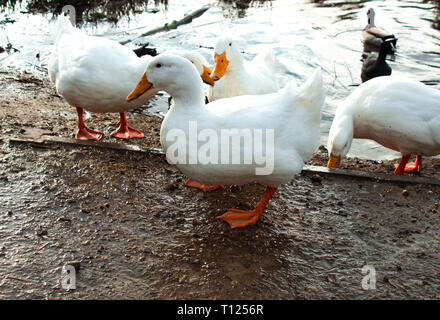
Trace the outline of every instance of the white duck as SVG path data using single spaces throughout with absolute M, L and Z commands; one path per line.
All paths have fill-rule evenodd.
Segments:
M 375 12 L 373 8 L 369 8 L 367 12 L 368 22 L 364 28 L 362 32 L 362 42 L 364 45 L 364 51 L 370 52 L 371 51 L 379 51 L 384 40 L 390 38 L 393 45 L 395 49 L 397 44 L 397 39 L 394 34 L 392 34 L 386 30 L 382 28 L 376 26 L 374 20 L 375 16 Z
M 393 76 L 384 76 L 371 79 L 361 84 L 338 108 L 329 133 L 328 146 L 329 158 L 328 167 L 333 168 L 339 167 L 341 158 L 348 154 L 353 138 L 366 139 L 371 139 L 388 148 L 402 153 L 402 158 L 394 173 L 401 176 L 406 172 L 420 172 L 422 156 L 432 156 L 440 153 L 440 92 L 417 81 Z M 407 163 L 412 153 L 417 155 L 416 163 Z
M 153 90 L 136 101 L 130 102 L 125 101 L 125 97 L 135 85 L 145 70 L 146 66 L 152 57 L 148 56 L 138 57 L 133 51 L 117 42 L 101 37 L 87 35 L 72 26 L 68 18 L 62 15 L 58 18 L 58 29 L 54 49 L 49 62 L 49 75 L 59 94 L 65 98 L 70 105 L 76 107 L 78 115 L 78 130 L 75 135 L 76 139 L 89 139 L 100 140 L 104 133 L 88 128 L 83 122 L 83 109 L 96 113 L 119 112 L 120 116 L 119 128 L 110 134 L 117 138 L 140 138 L 144 135 L 139 131 L 127 125 L 125 111 L 131 110 L 140 107 L 159 91 Z M 213 83 L 209 77 L 210 73 L 205 59 L 199 53 L 186 51 L 179 51 L 181 55 L 194 61 L 204 80 Z
M 249 95 L 217 100 L 205 105 L 202 87 L 202 82 L 195 69 L 188 61 L 177 56 L 162 54 L 151 60 L 140 82 L 127 97 L 127 101 L 133 101 L 153 90 L 165 90 L 175 99 L 161 126 L 161 143 L 169 162 L 176 165 L 186 175 L 202 183 L 213 184 L 241 185 L 256 182 L 267 186 L 265 195 L 252 211 L 232 209 L 219 217 L 229 223 L 231 227 L 244 227 L 258 220 L 278 186 L 289 181 L 302 170 L 304 162 L 308 160 L 319 145 L 321 110 L 325 96 L 321 73 L 319 68 L 299 89 L 294 83 L 290 83 L 277 93 L 262 95 Z M 228 143 L 232 138 L 232 150 Z M 265 155 L 260 154 L 265 149 Z
M 253 95 L 277 92 L 279 88 L 275 75 L 274 58 L 272 50 L 266 50 L 261 52 L 251 61 L 244 61 L 236 42 L 231 37 L 219 38 L 215 48 L 214 58 L 215 64 L 212 71 L 211 77 L 215 82 L 210 95 L 210 101 L 225 98 L 242 95 Z

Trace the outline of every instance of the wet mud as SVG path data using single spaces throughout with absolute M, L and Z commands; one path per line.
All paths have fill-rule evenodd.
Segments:
M 10 144 L 8 138 L 53 136 L 72 137 L 76 126 L 76 111 L 59 97 L 48 81 L 3 71 L 0 75 L 0 192 L 0 299 L 184 299 L 440 299 L 439 243 L 440 239 L 439 186 L 382 182 L 342 176 L 302 173 L 289 183 L 280 187 L 260 220 L 249 228 L 233 230 L 216 217 L 231 208 L 251 209 L 263 194 L 265 187 L 258 185 L 234 186 L 208 193 L 184 187 L 185 177 L 161 155 L 58 145 L 39 146 Z M 91 128 L 105 131 L 104 141 L 134 144 L 150 147 L 159 147 L 160 118 L 147 115 L 142 109 L 127 114 L 129 124 L 143 131 L 146 138 L 127 142 L 110 138 L 119 116 L 112 114 L 92 115 L 85 121 Z M 343 167 L 388 172 L 391 164 L 348 158 L 343 161 Z M 63 290 L 61 270 L 64 265 L 73 265 L 77 269 L 76 290 Z M 376 290 L 363 290 L 361 283 L 363 278 L 362 269 L 365 265 L 373 265 L 376 271 Z M 309 164 L 322 165 L 327 161 L 322 147 Z M 423 167 L 434 171 L 439 162 L 427 159 Z

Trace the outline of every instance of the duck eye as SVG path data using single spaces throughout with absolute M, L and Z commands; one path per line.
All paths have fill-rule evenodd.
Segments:
M 163 65 L 159 63 L 157 64 L 156 65 L 157 68 L 161 68 L 162 66 Z
M 230 46 L 233 44 L 230 42 L 229 45 Z

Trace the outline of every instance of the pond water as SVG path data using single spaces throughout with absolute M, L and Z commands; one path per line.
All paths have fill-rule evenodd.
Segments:
M 132 48 L 148 43 L 160 53 L 170 49 L 181 48 L 198 50 L 213 64 L 213 48 L 219 36 L 230 35 L 236 38 L 246 59 L 252 59 L 262 48 L 273 47 L 279 65 L 278 72 L 281 84 L 292 80 L 302 83 L 316 66 L 321 66 L 324 72 L 327 95 L 321 128 L 322 134 L 322 144 L 326 144 L 327 136 L 336 108 L 360 82 L 362 45 L 360 39 L 362 29 L 366 24 L 366 12 L 369 7 L 375 8 L 377 25 L 389 30 L 398 37 L 398 50 L 394 60 L 389 62 L 394 74 L 413 78 L 440 89 L 438 74 L 440 66 L 440 32 L 432 27 L 436 12 L 436 4 L 419 1 L 358 1 L 350 2 L 310 1 L 304 0 L 242 1 L 235 3 L 230 1 L 171 0 L 151 2 L 120 17 L 117 22 L 84 23 L 78 26 L 86 33 L 103 36 L 119 41 L 133 39 L 147 31 L 181 18 L 187 13 L 206 5 L 210 5 L 210 9 L 190 23 L 173 30 L 139 38 L 126 45 Z M 49 13 L 27 13 L 27 1 L 15 2 L 15 8 L 3 7 L 0 17 L 0 47 L 5 48 L 9 42 L 18 51 L 0 52 L 0 66 L 26 70 L 45 77 L 46 62 L 52 46 L 55 21 L 52 9 L 48 9 Z M 355 140 L 349 155 L 380 160 L 398 157 L 396 153 L 368 140 Z M 167 109 L 167 98 L 158 99 L 155 108 L 164 113 Z

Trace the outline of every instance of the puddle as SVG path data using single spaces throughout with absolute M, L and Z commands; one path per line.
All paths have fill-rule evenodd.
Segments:
M 251 59 L 262 49 L 268 46 L 273 47 L 279 63 L 279 78 L 283 85 L 290 79 L 301 83 L 317 65 L 323 67 L 327 93 L 327 98 L 323 113 L 321 144 L 326 144 L 327 136 L 336 108 L 360 82 L 362 45 L 360 40 L 361 30 L 366 25 L 366 10 L 370 5 L 376 9 L 376 23 L 398 36 L 398 51 L 394 61 L 389 62 L 394 74 L 413 78 L 439 89 L 438 72 L 440 65 L 439 47 L 440 43 L 440 32 L 432 27 L 438 19 L 435 15 L 437 4 L 423 1 L 395 1 L 353 2 L 349 4 L 333 6 L 331 1 L 293 1 L 285 0 L 263 1 L 204 1 L 188 0 L 183 3 L 179 1 L 131 1 L 118 13 L 114 13 L 112 8 L 103 11 L 102 7 L 85 9 L 84 16 L 90 20 L 91 15 L 102 20 L 96 23 L 84 21 L 79 27 L 86 33 L 103 36 L 119 41 L 134 39 L 144 32 L 182 18 L 185 14 L 205 5 L 212 5 L 209 10 L 189 24 L 181 26 L 177 29 L 137 39 L 126 45 L 133 49 L 147 43 L 159 52 L 179 48 L 198 50 L 213 64 L 212 50 L 218 37 L 228 34 L 236 38 L 246 59 Z M 9 42 L 17 51 L 0 53 L 0 66 L 28 70 L 40 76 L 46 76 L 46 67 L 52 44 L 55 21 L 53 13 L 59 7 L 49 9 L 44 13 L 22 13 L 29 11 L 28 3 L 34 4 L 39 1 L 9 1 L 15 4 L 15 9 L 4 8 L 0 16 L 1 25 L 0 46 L 6 48 Z M 348 155 L 379 160 L 395 159 L 400 155 L 371 141 L 355 140 Z M 164 95 L 156 98 L 144 112 L 161 115 L 167 112 L 168 96 Z

